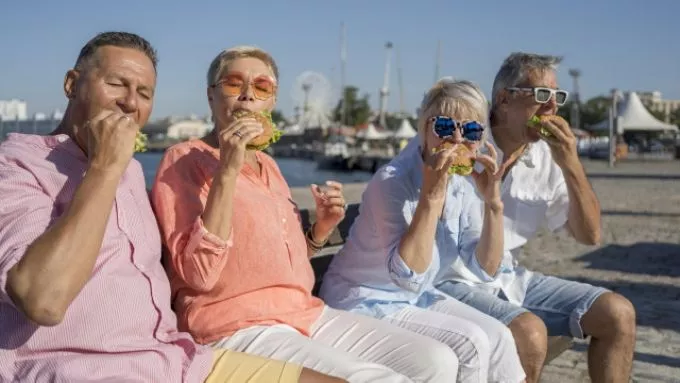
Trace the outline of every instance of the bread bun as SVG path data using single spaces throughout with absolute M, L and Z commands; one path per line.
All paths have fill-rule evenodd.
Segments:
M 527 124 L 530 128 L 537 129 L 539 133 L 542 137 L 549 138 L 553 136 L 553 134 L 543 126 L 543 122 L 552 121 L 557 122 L 562 121 L 567 122 L 563 118 L 557 115 L 543 115 L 539 116 L 533 115 Z
M 453 165 L 449 169 L 449 174 L 456 174 L 464 176 L 470 175 L 473 170 L 475 161 L 472 157 L 472 154 L 470 150 L 467 146 L 461 144 L 457 144 L 454 151 L 457 155 Z M 452 148 L 456 145 L 450 142 L 445 142 L 438 146 L 440 147 L 434 149 L 435 152 Z
M 232 116 L 237 119 L 248 118 L 254 119 L 263 126 L 263 133 L 251 140 L 247 145 L 247 149 L 258 150 L 265 148 L 269 145 L 274 135 L 274 127 L 270 116 L 267 114 L 259 112 L 254 112 L 242 109 L 240 109 L 233 112 Z

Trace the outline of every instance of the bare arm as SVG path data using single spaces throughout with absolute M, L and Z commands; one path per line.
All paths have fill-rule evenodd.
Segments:
M 501 201 L 493 203 L 485 203 L 484 208 L 482 232 L 477 246 L 476 253 L 477 261 L 487 274 L 491 276 L 495 275 L 502 261 L 504 249 L 503 205 Z
M 29 245 L 21 260 L 8 271 L 7 291 L 12 300 L 27 317 L 40 325 L 53 326 L 61 322 L 70 304 L 80 292 L 90 277 L 97 258 L 99 254 L 118 185 L 121 177 L 132 157 L 135 135 L 139 128 L 129 117 L 109 111 L 103 111 L 88 124 L 89 134 L 88 150 L 90 158 L 90 164 L 85 176 L 75 193 L 71 204 L 63 216 L 58 219 L 53 226 Z
M 308 258 L 311 258 L 319 252 L 327 242 L 334 229 L 328 230 L 321 229 L 319 224 L 313 224 L 311 227 L 311 235 L 314 242 L 310 244 L 309 239 L 306 238 L 307 244 L 307 254 Z
M 233 202 L 235 192 L 237 175 L 226 173 L 219 169 L 215 176 L 206 201 L 206 205 L 202 217 L 206 230 L 216 235 L 225 241 L 229 239 L 232 228 Z
M 327 181 L 322 188 L 315 184 L 310 185 L 310 190 L 314 199 L 316 208 L 316 222 L 312 225 L 310 234 L 311 238 L 307 238 L 308 258 L 312 257 L 325 245 L 337 226 L 345 217 L 345 199 L 343 193 L 343 186 L 339 182 L 333 181 Z
M 90 277 L 101 246 L 118 185 L 120 175 L 103 171 L 89 170 L 75 193 L 72 203 L 64 215 L 58 219 L 52 227 L 29 246 L 21 260 L 9 271 L 7 285 L 8 293 L 19 309 L 23 311 L 28 318 L 40 325 L 47 326 L 57 325 L 62 321 L 68 307 L 84 286 Z
M 262 132 L 262 126 L 253 119 L 244 119 L 240 120 L 234 120 L 222 130 L 216 133 L 220 149 L 220 165 L 216 171 L 202 216 L 206 230 L 224 240 L 228 240 L 232 227 L 233 202 L 237 178 L 244 164 L 246 152 L 246 144 Z
M 588 180 L 584 169 L 579 159 L 576 144 L 576 139 L 568 124 L 562 119 L 546 121 L 543 125 L 554 135 L 554 139 L 547 139 L 554 160 L 561 169 L 568 189 L 569 205 L 567 224 L 570 233 L 577 241 L 584 244 L 595 245 L 599 244 L 601 239 L 600 220 L 600 209 L 598 200 Z
M 562 167 L 563 173 L 566 182 L 569 198 L 569 205 L 567 225 L 570 233 L 578 242 L 589 245 L 599 245 L 601 241 L 601 215 L 599 202 L 588 180 L 582 165 L 578 159 L 574 159 L 575 163 Z

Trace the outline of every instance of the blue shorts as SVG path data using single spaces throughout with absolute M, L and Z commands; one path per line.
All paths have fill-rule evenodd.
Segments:
M 547 328 L 549 336 L 569 336 L 582 339 L 586 337 L 581 326 L 581 319 L 598 297 L 610 290 L 604 288 L 544 275 L 539 273 L 534 273 L 531 277 L 522 307 L 515 305 L 507 301 L 502 294 L 497 296 L 478 288 L 461 283 L 451 282 L 446 282 L 436 287 L 441 291 L 497 319 L 507 325 L 518 316 L 526 312 L 531 312 L 543 320 Z

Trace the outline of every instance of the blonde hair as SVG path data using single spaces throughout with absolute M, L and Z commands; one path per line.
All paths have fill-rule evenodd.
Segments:
M 257 47 L 251 46 L 236 46 L 223 51 L 214 58 L 210 65 L 207 75 L 207 86 L 211 86 L 220 79 L 219 78 L 231 62 L 237 59 L 244 58 L 255 58 L 260 60 L 268 66 L 274 75 L 275 80 L 278 82 L 279 75 L 278 68 L 272 56 L 265 51 Z
M 486 98 L 480 88 L 475 84 L 466 80 L 455 80 L 451 77 L 444 77 L 436 82 L 432 88 L 426 93 L 420 106 L 417 126 L 421 141 L 424 144 L 427 123 L 430 118 L 438 116 L 465 116 L 483 124 L 485 128 L 482 140 L 482 144 L 486 139 L 489 130 L 488 121 L 488 103 Z

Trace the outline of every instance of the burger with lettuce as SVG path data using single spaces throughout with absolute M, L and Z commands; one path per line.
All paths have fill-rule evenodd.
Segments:
M 239 109 L 233 112 L 233 117 L 237 119 L 250 118 L 254 119 L 262 125 L 263 129 L 263 133 L 251 140 L 245 147 L 249 150 L 263 150 L 279 140 L 282 134 L 282 132 L 276 128 L 276 126 L 272 119 L 271 113 L 268 111 L 254 112 L 243 109 Z

